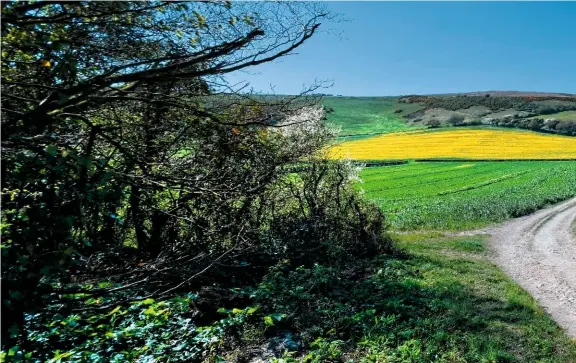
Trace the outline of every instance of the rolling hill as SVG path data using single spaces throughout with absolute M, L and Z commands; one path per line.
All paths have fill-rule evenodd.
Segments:
M 322 101 L 328 113 L 327 119 L 329 123 L 341 129 L 340 139 L 364 138 L 380 134 L 416 129 L 483 125 L 526 129 L 542 132 L 572 136 L 576 136 L 576 95 L 553 93 L 502 91 L 488 91 L 449 95 L 412 95 L 396 97 L 327 97 Z

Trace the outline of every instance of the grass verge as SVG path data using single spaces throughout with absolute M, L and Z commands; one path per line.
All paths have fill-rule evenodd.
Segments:
M 278 329 L 292 329 L 301 332 L 306 354 L 286 353 L 278 362 L 557 362 L 576 362 L 576 344 L 545 313 L 531 296 L 516 284 L 488 259 L 484 236 L 446 237 L 440 234 L 410 234 L 396 236 L 399 245 L 407 254 L 403 257 L 378 257 L 361 271 L 324 269 L 318 266 L 311 270 L 302 269 L 287 276 L 278 275 L 266 283 L 269 290 L 273 286 L 283 291 L 284 299 L 276 301 L 276 310 L 289 316 L 298 314 L 298 319 Z M 302 281 L 315 281 L 309 286 L 303 286 Z

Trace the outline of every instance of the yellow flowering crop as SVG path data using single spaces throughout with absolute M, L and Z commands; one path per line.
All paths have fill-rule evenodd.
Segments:
M 452 158 L 467 159 L 576 159 L 576 137 L 543 134 L 534 132 L 516 130 L 486 129 L 451 129 L 449 130 L 396 133 L 379 136 L 367 139 L 345 142 L 331 148 L 328 153 L 331 158 L 348 158 L 360 160 L 416 159 Z

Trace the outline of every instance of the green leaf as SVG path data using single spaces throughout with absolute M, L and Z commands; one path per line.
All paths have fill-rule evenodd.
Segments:
M 253 26 L 254 26 L 254 22 L 252 20 L 250 16 L 246 15 L 244 16 L 244 20 L 248 25 Z
M 273 320 L 277 321 L 281 321 L 285 316 L 285 314 L 279 313 L 274 313 L 269 315 L 271 316 Z
M 154 303 L 155 301 L 154 299 L 150 298 L 144 300 L 140 303 L 143 305 L 150 305 Z
M 77 162 L 79 166 L 82 166 L 87 168 L 91 166 L 93 161 L 91 157 L 83 157 L 85 156 L 78 158 Z
M 235 308 L 233 310 L 232 308 L 232 313 L 234 314 L 238 314 L 243 312 L 244 310 L 239 309 Z
M 18 352 L 19 346 L 12 346 L 14 347 L 10 348 L 7 355 L 9 356 L 13 356 Z
M 54 157 L 57 155 L 58 151 L 58 147 L 55 145 L 51 145 L 53 144 L 46 146 L 45 151 L 47 154 L 53 157 Z
M 247 313 L 250 315 L 254 313 L 258 310 L 259 310 L 259 307 L 253 307 L 249 309 L 248 309 Z
M 268 316 L 265 316 L 264 319 L 265 324 L 268 326 L 273 326 L 274 324 L 272 317 Z
M 122 306 L 117 306 L 117 307 L 107 314 L 107 316 L 112 315 L 120 311 L 121 307 Z

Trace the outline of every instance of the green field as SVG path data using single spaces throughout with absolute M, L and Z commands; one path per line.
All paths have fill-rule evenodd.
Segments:
M 326 97 L 323 101 L 324 106 L 329 109 L 333 109 L 333 111 L 327 115 L 328 122 L 341 129 L 340 138 L 357 138 L 368 137 L 375 134 L 387 133 L 423 127 L 409 125 L 402 115 L 408 114 L 415 111 L 421 107 L 419 104 L 398 104 L 398 97 Z M 403 110 L 400 114 L 394 112 L 399 109 Z
M 448 229 L 452 230 L 472 228 L 527 214 L 552 203 L 567 199 L 576 195 L 576 162 L 503 161 L 499 162 L 416 162 L 403 165 L 365 168 L 361 173 L 362 183 L 357 186 L 364 190 L 367 197 L 380 205 L 385 213 L 392 228 L 401 230 L 422 229 Z
M 564 120 L 571 121 L 576 121 L 576 111 L 564 111 L 557 113 L 544 115 L 540 115 L 532 117 L 533 118 L 554 119 L 564 121 Z

